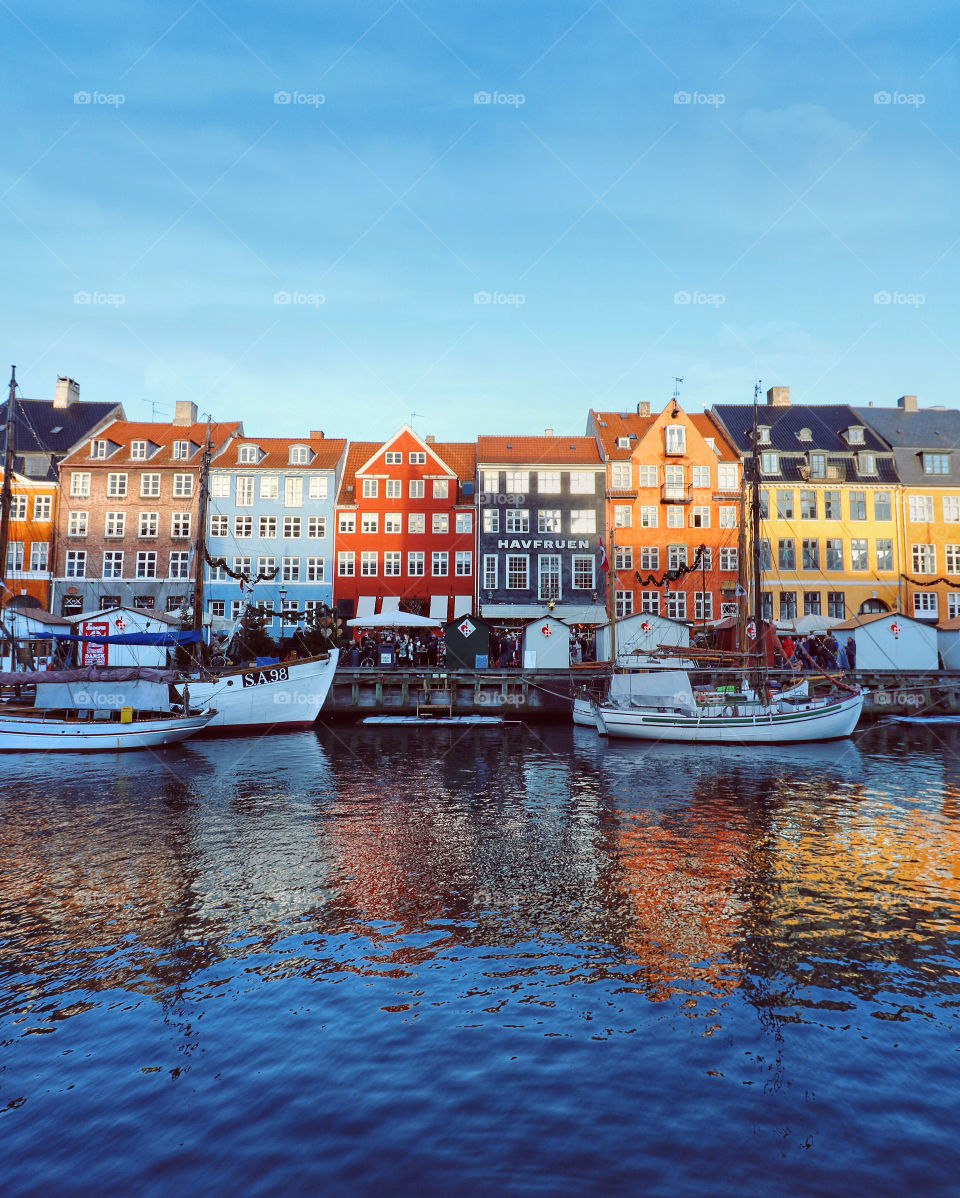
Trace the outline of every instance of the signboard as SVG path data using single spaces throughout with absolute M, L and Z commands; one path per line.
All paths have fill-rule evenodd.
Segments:
M 75 595 L 63 595 L 61 603 L 61 615 L 66 616 L 76 615 L 83 611 L 83 597 L 79 594 Z
M 259 686 L 289 679 L 289 671 L 287 666 L 279 666 L 243 672 L 241 676 L 243 688 Z
M 457 627 L 458 630 L 465 639 L 471 636 L 476 630 L 476 625 L 466 616 L 461 623 Z
M 81 641 L 80 650 L 80 666 L 108 665 L 108 646 L 104 644 L 93 644 Z M 103 637 L 110 635 L 110 624 L 106 621 L 85 621 L 79 629 L 81 635 Z
M 755 621 L 749 620 L 745 627 L 746 637 L 751 640 L 755 640 L 757 635 L 757 627 Z

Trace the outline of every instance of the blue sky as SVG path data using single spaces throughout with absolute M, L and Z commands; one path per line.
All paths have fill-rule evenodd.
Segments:
M 751 399 L 753 382 L 792 386 L 794 401 L 891 404 L 906 391 L 926 405 L 955 405 L 960 346 L 956 280 L 960 266 L 960 27 L 947 3 L 771 4 L 641 4 L 600 0 L 522 5 L 395 0 L 336 5 L 179 2 L 106 6 L 0 0 L 0 32 L 5 50 L 0 173 L 4 345 L 27 397 L 51 397 L 56 374 L 78 378 L 83 398 L 123 402 L 130 418 L 167 417 L 180 397 L 221 419 L 242 418 L 249 433 L 385 436 L 405 420 L 441 439 L 471 439 L 479 433 L 583 432 L 588 407 L 662 406 L 679 375 L 688 410 Z

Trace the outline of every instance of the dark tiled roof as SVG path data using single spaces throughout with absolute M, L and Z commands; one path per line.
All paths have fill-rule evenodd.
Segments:
M 871 426 L 892 446 L 900 478 L 905 484 L 912 485 L 957 487 L 960 483 L 960 412 L 953 410 L 904 411 L 899 409 L 857 408 L 855 410 L 862 422 Z M 950 473 L 933 475 L 924 472 L 921 451 L 950 453 Z
M 758 423 L 769 428 L 769 448 L 780 451 L 791 452 L 813 450 L 848 454 L 852 449 L 840 434 L 852 425 L 865 425 L 865 421 L 850 405 L 803 405 L 777 406 L 763 405 L 759 408 Z M 718 405 L 712 410 L 742 454 L 751 451 L 753 419 L 753 404 Z M 867 424 L 862 445 L 854 447 L 881 453 L 889 448 L 872 428 Z M 800 441 L 798 435 L 802 429 L 810 429 L 810 441 Z
M 839 484 L 861 483 L 865 485 L 880 483 L 895 484 L 900 480 L 891 453 L 876 456 L 876 473 L 860 475 L 852 453 L 841 456 L 827 455 L 827 467 L 839 469 L 839 475 L 834 480 Z M 834 479 L 821 477 L 812 478 L 807 471 L 808 461 L 806 454 L 790 455 L 779 453 L 780 472 L 773 474 L 762 474 L 760 483 L 765 486 L 775 486 L 778 482 L 827 484 Z
M 106 419 L 123 417 L 123 410 L 120 404 L 91 402 L 77 402 L 65 408 L 54 407 L 53 401 L 24 399 L 18 397 L 15 404 L 14 452 L 19 458 L 24 454 L 42 453 L 59 458 Z M 4 427 L 7 417 L 7 401 L 0 404 L 0 428 Z M 55 472 L 51 469 L 44 477 L 56 478 Z

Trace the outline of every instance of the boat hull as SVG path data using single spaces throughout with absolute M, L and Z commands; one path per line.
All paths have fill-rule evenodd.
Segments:
M 851 735 L 860 717 L 864 696 L 859 694 L 836 702 L 799 707 L 786 711 L 768 709 L 748 714 L 678 714 L 652 709 L 622 709 L 600 705 L 598 715 L 610 737 L 678 743 L 785 744 L 840 739 Z
M 189 683 L 190 704 L 215 708 L 216 714 L 204 731 L 204 736 L 255 728 L 261 731 L 311 726 L 315 721 L 330 690 L 338 660 L 335 652 L 326 657 L 299 660 L 266 667 L 254 667 L 232 670 L 209 680 L 192 679 Z
M 179 743 L 201 732 L 213 718 L 212 713 L 206 712 L 201 715 L 172 717 L 138 721 L 122 724 L 105 721 L 99 725 L 93 721 L 67 721 L 27 715 L 19 716 L 0 716 L 0 751 L 83 752 L 113 752 L 136 749 L 153 749 Z

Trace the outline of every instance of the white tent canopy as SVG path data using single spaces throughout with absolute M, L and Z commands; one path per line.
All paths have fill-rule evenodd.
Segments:
M 411 613 L 396 610 L 392 611 L 383 611 L 379 614 L 359 617 L 347 621 L 348 627 L 378 629 L 395 629 L 417 627 L 438 627 L 441 621 Z

